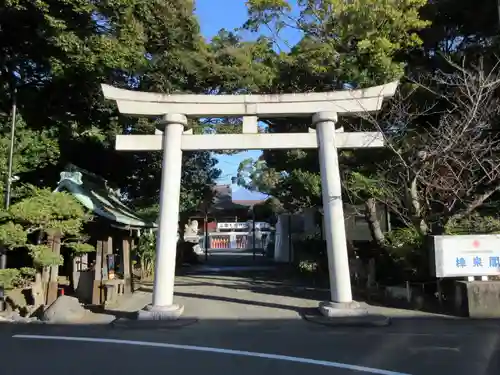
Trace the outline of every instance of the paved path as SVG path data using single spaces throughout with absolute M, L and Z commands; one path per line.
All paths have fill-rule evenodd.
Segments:
M 129 374 L 180 371 L 184 374 L 230 374 L 236 372 L 240 375 L 253 374 L 327 374 L 334 375 L 367 374 L 398 375 L 402 374 L 423 375 L 500 375 L 500 324 L 495 321 L 478 321 L 444 318 L 427 314 L 388 309 L 383 311 L 395 317 L 392 326 L 381 328 L 334 328 L 306 322 L 300 318 L 297 308 L 316 306 L 318 301 L 312 292 L 304 293 L 312 298 L 299 298 L 305 291 L 297 288 L 279 288 L 273 284 L 241 278 L 216 275 L 178 277 L 177 302 L 186 305 L 186 316 L 200 318 L 198 323 L 174 329 L 148 330 L 112 328 L 108 326 L 22 326 L 0 325 L 0 351 L 3 361 L 1 374 L 25 374 L 37 366 L 39 375 L 68 374 L 74 375 L 103 374 Z M 149 302 L 151 295 L 144 290 L 122 305 L 122 309 L 131 311 Z M 37 337 L 17 335 L 57 336 L 48 340 Z M 74 341 L 60 340 L 61 336 L 70 337 Z M 95 341 L 75 341 L 90 339 Z

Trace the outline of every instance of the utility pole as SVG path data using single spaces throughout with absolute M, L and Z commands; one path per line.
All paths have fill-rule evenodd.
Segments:
M 17 90 L 18 89 L 14 88 L 13 96 L 12 111 L 12 119 L 11 126 L 10 143 L 9 152 L 8 167 L 7 180 L 5 202 L 5 209 L 8 209 L 10 206 L 11 194 L 13 178 L 12 176 L 13 162 L 13 154 L 15 142 L 16 115 L 17 113 Z
M 12 185 L 13 180 L 12 176 L 13 162 L 13 154 L 15 142 L 16 114 L 17 116 L 17 89 L 14 85 L 12 100 L 11 121 L 11 127 L 10 142 L 8 162 L 8 170 L 6 179 L 5 202 L 4 206 L 6 210 L 9 209 L 10 205 Z M 1 253 L 0 260 L 0 269 L 5 269 L 7 265 L 7 258 L 6 249 L 4 248 Z
M 12 115 L 10 140 L 8 167 L 7 179 L 5 201 L 5 209 L 8 209 L 10 206 L 11 194 L 13 178 L 12 179 L 13 159 L 13 154 L 15 142 L 16 115 L 17 113 L 17 89 L 15 86 L 13 92 Z

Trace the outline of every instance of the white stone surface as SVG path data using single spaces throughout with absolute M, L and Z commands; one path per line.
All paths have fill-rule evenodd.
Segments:
M 240 150 L 283 149 L 314 149 L 318 147 L 316 132 L 310 133 L 248 134 L 182 135 L 182 150 L 186 151 L 199 150 L 223 150 L 227 149 Z M 347 132 L 345 133 L 337 133 L 335 143 L 337 148 L 376 148 L 384 146 L 384 139 L 382 134 L 378 132 Z M 116 137 L 115 148 L 122 151 L 158 151 L 162 149 L 162 142 L 163 138 L 161 134 L 153 135 L 119 135 Z
M 245 134 L 253 134 L 258 133 L 258 117 L 256 116 L 244 116 L 243 118 L 242 129 L 242 133 Z
M 319 146 L 319 159 L 321 176 L 323 209 L 324 213 L 325 232 L 330 282 L 331 296 L 331 301 L 344 303 L 352 301 L 352 297 L 345 227 L 342 196 L 342 189 L 336 144 L 335 139 L 337 134 L 335 131 L 335 124 L 337 117 L 335 113 L 321 113 L 313 117 L 313 124 L 316 124 L 316 128 Z
M 169 306 L 159 306 L 152 304 L 154 305 L 148 305 L 142 310 L 138 310 L 137 320 L 177 320 L 182 314 L 184 310 L 184 306 L 180 305 L 173 304 Z
M 162 178 L 161 176 L 159 221 L 157 235 L 156 252 L 155 273 L 153 297 L 153 306 L 166 307 L 173 305 L 174 284 L 178 229 L 182 158 L 181 142 L 182 136 L 187 120 L 185 116 L 181 117 L 177 116 L 165 116 L 164 120 L 163 149 Z
M 322 314 L 323 315 L 330 318 L 351 317 L 365 316 L 369 315 L 369 310 L 367 307 L 363 306 L 356 302 L 346 303 L 334 303 L 327 301 L 329 302 L 321 302 L 319 305 L 319 309 Z
M 389 97 L 393 95 L 398 85 L 397 81 L 388 84 L 359 90 L 348 90 L 318 93 L 255 95 L 200 95 L 178 94 L 170 95 L 166 94 L 141 92 L 121 89 L 108 85 L 103 84 L 102 88 L 105 98 L 115 100 L 121 113 L 139 116 L 156 116 L 168 113 L 182 113 L 191 117 L 243 116 L 247 115 L 264 116 L 312 115 L 317 112 L 332 111 L 342 114 L 378 111 L 381 107 L 384 97 Z

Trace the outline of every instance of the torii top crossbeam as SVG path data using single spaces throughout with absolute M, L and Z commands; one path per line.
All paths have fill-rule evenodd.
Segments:
M 384 98 L 393 96 L 398 85 L 397 81 L 379 86 L 356 90 L 350 90 L 316 93 L 279 94 L 259 95 L 206 95 L 150 93 L 120 89 L 103 83 L 102 89 L 106 99 L 115 100 L 121 113 L 136 116 L 158 116 L 170 113 L 181 113 L 189 117 L 215 117 L 248 116 L 270 117 L 307 116 L 320 112 L 335 112 L 339 115 L 345 115 L 380 110 Z

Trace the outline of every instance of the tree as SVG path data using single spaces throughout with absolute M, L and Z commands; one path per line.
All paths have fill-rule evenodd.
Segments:
M 20 248 L 26 247 L 29 251 L 36 274 L 34 288 L 43 299 L 40 303 L 44 303 L 46 294 L 40 292 L 45 289 L 48 278 L 48 271 L 51 266 L 58 266 L 62 264 L 62 258 L 60 253 L 53 251 L 51 239 L 55 237 L 62 238 L 65 246 L 71 248 L 77 255 L 95 250 L 91 245 L 84 243 L 85 239 L 82 233 L 83 224 L 90 219 L 82 207 L 73 197 L 66 193 L 55 193 L 48 189 L 40 189 L 33 187 L 29 187 L 31 193 L 28 197 L 11 206 L 8 211 L 2 213 L 0 228 L 0 243 L 11 251 Z
M 10 0 L 0 10 L 0 46 L 3 52 L 0 58 L 0 72 L 3 84 L 0 88 L 0 113 L 5 119 L 3 131 L 7 134 L 10 109 L 15 95 L 27 132 L 32 132 L 26 139 L 26 155 L 34 155 L 44 150 L 45 142 L 39 142 L 38 136 L 52 143 L 45 148 L 52 153 L 50 159 L 43 157 L 24 162 L 24 156 L 16 152 L 15 156 L 21 161 L 14 166 L 14 174 L 23 173 L 23 180 L 42 186 L 53 185 L 58 178 L 61 168 L 69 162 L 90 170 L 121 187 L 125 198 L 143 208 L 158 199 L 160 164 L 160 154 L 117 153 L 114 149 L 115 135 L 132 131 L 137 133 L 154 132 L 154 122 L 120 117 L 113 103 L 102 100 L 100 84 L 107 83 L 130 89 L 170 92 L 205 92 L 217 79 L 220 70 L 214 69 L 214 54 L 201 37 L 192 3 L 180 0 L 155 0 L 146 2 L 137 0 L 102 1 L 84 2 L 77 0 L 32 1 Z M 202 194 L 200 187 L 201 175 L 205 174 L 205 181 L 212 183 L 218 172 L 208 154 L 198 155 L 190 154 L 183 157 L 191 175 L 184 174 L 184 186 L 199 189 L 183 195 L 197 196 Z M 24 135 L 18 127 L 18 136 Z
M 277 76 L 266 89 L 272 92 L 304 92 L 337 90 L 352 87 L 364 87 L 385 83 L 399 78 L 404 74 L 405 61 L 400 59 L 404 52 L 418 47 L 421 41 L 416 32 L 429 24 L 419 17 L 419 11 L 426 1 L 422 0 L 383 2 L 372 0 L 343 1 L 337 0 L 326 0 L 318 1 L 298 0 L 296 10 L 286 0 L 250 0 L 249 5 L 249 19 L 245 27 L 256 32 L 264 26 L 271 31 L 275 44 L 280 43 L 280 31 L 287 26 L 300 31 L 303 36 L 298 45 L 290 46 L 290 53 L 280 52 L 273 61 Z M 321 200 L 319 170 L 317 152 L 301 150 L 277 151 L 264 151 L 264 160 L 269 171 L 276 171 L 279 180 L 272 195 L 282 200 L 283 205 L 292 210 L 319 204 Z M 264 119 L 271 132 L 306 132 L 311 123 L 303 119 Z M 347 130 L 353 127 L 348 120 L 342 119 Z
M 53 129 L 41 130 L 40 131 L 29 128 L 23 119 L 18 116 L 16 126 L 16 132 L 13 156 L 13 170 L 16 176 L 20 178 L 20 184 L 14 184 L 12 197 L 14 202 L 24 197 L 27 192 L 25 188 L 26 183 L 50 184 L 55 181 L 48 181 L 39 173 L 35 176 L 31 173 L 37 169 L 42 169 L 57 164 L 60 156 L 60 152 L 57 140 L 54 136 Z M 4 191 L 8 167 L 8 161 L 10 142 L 10 126 L 6 126 L 9 120 L 7 117 L 0 127 L 0 175 L 4 178 L 0 178 L 0 190 Z
M 498 123 L 500 102 L 497 94 L 500 83 L 498 66 L 491 68 L 478 62 L 459 65 L 449 61 L 453 73 L 439 72 L 426 77 L 413 84 L 413 88 L 394 100 L 382 118 L 365 118 L 386 135 L 387 147 L 376 156 L 371 155 L 372 164 L 360 163 L 360 158 L 367 159 L 366 155 L 354 154 L 348 162 L 350 173 L 345 180 L 346 190 L 353 201 L 365 203 L 370 224 L 380 245 L 396 250 L 403 245 L 409 245 L 420 252 L 417 244 L 422 244 L 425 236 L 429 234 L 442 234 L 459 224 L 464 229 L 463 219 L 469 219 L 490 202 L 500 189 L 499 150 Z M 375 202 L 384 203 L 398 219 L 402 229 L 386 237 L 378 228 Z M 470 228 L 489 225 L 470 223 Z
M 270 194 L 279 181 L 280 174 L 273 169 L 267 168 L 266 162 L 261 158 L 255 160 L 252 158 L 247 158 L 240 162 L 235 180 L 237 184 L 251 191 L 258 191 L 264 193 Z

